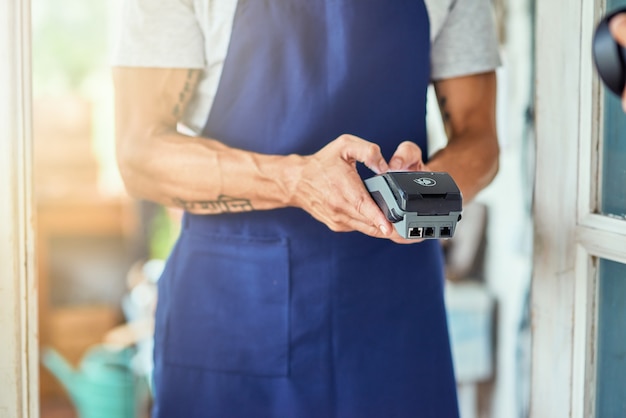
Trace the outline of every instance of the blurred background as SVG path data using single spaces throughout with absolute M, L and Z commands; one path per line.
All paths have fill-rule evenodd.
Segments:
M 133 200 L 126 196 L 115 165 L 113 95 L 109 64 L 116 42 L 119 6 L 122 0 L 103 2 L 71 0 L 32 0 L 35 173 L 39 291 L 39 326 L 42 361 L 40 385 L 42 418 L 97 417 L 149 417 L 152 314 L 157 295 L 155 285 L 165 259 L 177 235 L 179 213 L 150 203 Z M 447 274 L 446 301 L 463 418 L 524 417 L 528 415 L 530 359 L 530 336 L 528 306 L 532 251 L 531 190 L 533 182 L 533 28 L 534 0 L 494 0 L 503 64 L 498 73 L 499 84 L 498 111 L 501 160 L 499 177 L 466 209 L 454 239 L 444 242 Z M 429 137 L 432 153 L 446 141 L 435 99 L 429 100 Z
M 133 201 L 126 196 L 115 165 L 113 95 L 109 64 L 115 33 L 116 2 L 100 2 L 72 0 L 34 0 L 32 4 L 33 42 L 34 138 L 35 144 L 34 167 L 37 222 L 40 345 L 46 367 L 42 367 L 40 385 L 42 417 L 74 417 L 82 407 L 82 416 L 89 416 L 91 408 L 101 409 L 101 417 L 128 417 L 127 410 L 137 404 L 139 411 L 147 410 L 148 394 L 145 363 L 150 361 L 149 345 L 142 352 L 141 343 L 150 343 L 150 317 L 156 296 L 154 281 L 159 273 L 160 263 L 144 264 L 149 260 L 164 260 L 177 233 L 177 223 L 163 208 L 144 202 Z M 117 349 L 104 351 L 101 345 L 105 342 Z

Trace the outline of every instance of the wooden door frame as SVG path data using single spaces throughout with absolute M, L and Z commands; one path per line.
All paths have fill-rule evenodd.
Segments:
M 626 263 L 626 222 L 600 215 L 599 187 L 602 159 L 603 91 L 593 67 L 591 47 L 595 26 L 605 11 L 605 0 L 555 0 L 547 2 L 537 1 L 536 88 L 536 120 L 537 154 L 534 210 L 535 246 L 532 297 L 533 351 L 532 356 L 531 417 L 595 417 L 598 284 L 598 258 Z
M 31 83 L 31 69 L 30 0 L 2 0 L 0 4 L 0 51 L 6 52 L 5 60 L 0 67 L 0 320 L 0 418 L 35 418 L 39 416 L 38 381 L 37 302 L 34 255 L 34 232 L 32 181 Z
M 571 63 L 580 63 L 582 55 L 581 10 L 584 0 L 555 0 L 536 2 L 536 88 L 535 94 L 536 112 L 536 170 L 534 200 L 534 254 L 531 299 L 532 328 L 531 417 L 570 417 L 572 412 L 572 379 L 576 261 L 577 189 L 580 130 L 579 88 L 581 79 L 580 69 Z

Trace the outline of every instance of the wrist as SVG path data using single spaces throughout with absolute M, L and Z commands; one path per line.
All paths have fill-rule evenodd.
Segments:
M 298 193 L 303 176 L 304 168 L 306 164 L 306 157 L 301 155 L 291 154 L 292 155 L 282 156 L 278 162 L 278 171 L 276 176 L 276 180 L 280 194 L 281 203 L 285 206 L 292 206 L 299 207 L 299 195 Z

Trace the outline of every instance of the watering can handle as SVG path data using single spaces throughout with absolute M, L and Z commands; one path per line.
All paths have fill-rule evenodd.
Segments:
M 42 357 L 42 362 L 46 367 L 65 387 L 71 391 L 76 374 L 75 370 L 65 358 L 53 348 L 48 347 L 43 350 Z

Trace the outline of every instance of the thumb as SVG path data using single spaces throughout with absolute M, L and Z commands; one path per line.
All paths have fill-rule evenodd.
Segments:
M 341 137 L 342 142 L 342 157 L 347 160 L 355 160 L 361 162 L 371 170 L 377 174 L 384 173 L 389 169 L 386 161 L 382 155 L 380 147 L 376 144 L 351 135 L 345 135 Z

